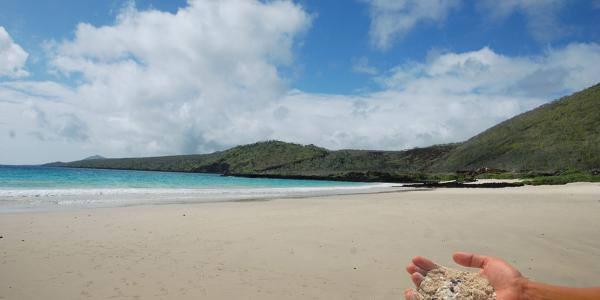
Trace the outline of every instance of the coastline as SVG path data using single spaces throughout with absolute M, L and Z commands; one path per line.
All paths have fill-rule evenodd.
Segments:
M 190 204 L 177 204 L 83 209 L 64 211 L 8 213 L 0 215 L 0 246 L 3 254 L 0 259 L 0 299 L 103 299 L 114 297 L 125 299 L 312 299 L 400 299 L 402 290 L 411 285 L 403 267 L 413 255 L 424 255 L 451 267 L 450 253 L 456 250 L 472 251 L 502 257 L 517 266 L 526 277 L 557 284 L 584 286 L 600 283 L 600 241 L 596 238 L 600 229 L 600 184 L 578 183 L 561 186 L 550 186 L 491 189 L 429 189 L 425 191 L 277 199 L 269 201 L 248 201 Z
M 197 204 L 219 202 L 226 202 L 296 198 L 324 197 L 328 196 L 362 194 L 416 190 L 418 188 L 406 188 L 390 183 L 365 183 L 364 185 L 344 186 L 327 186 L 268 188 L 207 188 L 201 189 L 179 188 L 122 188 L 108 189 L 104 188 L 48 189 L 0 189 L 0 214 L 16 212 L 41 211 L 54 211 L 152 205 L 189 204 Z

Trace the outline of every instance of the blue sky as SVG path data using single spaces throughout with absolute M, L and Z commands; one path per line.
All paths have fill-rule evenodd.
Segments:
M 51 160 L 71 160 L 94 153 L 110 156 L 133 156 L 207 152 L 257 140 L 278 139 L 301 143 L 313 143 L 332 148 L 363 148 L 400 149 L 461 140 L 511 116 L 600 81 L 600 74 L 590 66 L 600 57 L 600 0 L 537 0 L 477 1 L 457 0 L 257 1 L 253 0 L 137 1 L 51 1 L 3 0 L 0 4 L 0 31 L 6 59 L 0 59 L 0 102 L 5 113 L 0 115 L 0 138 L 4 146 L 0 163 L 27 163 Z M 26 149 L 42 145 L 49 150 L 44 155 Z M 420 106 L 435 106 L 427 112 Z M 480 117 L 470 116 L 475 110 Z
M 559 47 L 572 42 L 600 42 L 600 12 L 594 1 L 565 1 L 564 6 L 556 16 L 557 22 L 570 32 L 565 36 L 557 36 L 550 41 L 537 41 L 527 29 L 527 16 L 521 12 L 515 12 L 501 21 L 491 20 L 474 1 L 465 2 L 451 12 L 442 23 L 428 22 L 416 27 L 385 51 L 369 45 L 369 25 L 371 21 L 368 4 L 364 1 L 303 0 L 298 2 L 313 18 L 313 25 L 296 47 L 296 63 L 292 70 L 285 70 L 292 81 L 292 86 L 307 92 L 352 94 L 377 89 L 378 85 L 366 74 L 353 71 L 353 65 L 362 60 L 367 60 L 369 65 L 379 70 L 386 70 L 407 61 L 423 61 L 430 51 L 468 51 L 487 46 L 504 55 L 534 55 L 542 52 L 549 47 Z M 83 22 L 98 26 L 111 25 L 127 1 L 90 1 L 62 0 L 58 6 L 55 1 L 4 0 L 0 4 L 0 24 L 6 28 L 16 42 L 27 48 L 34 57 L 29 62 L 34 77 L 42 79 L 47 76 L 42 46 L 45 41 L 72 38 L 76 24 Z M 134 2 L 138 9 L 155 9 L 172 12 L 187 5 L 183 0 L 165 1 L 139 0 Z
M 556 38 L 547 42 L 537 42 L 526 29 L 527 17 L 521 13 L 515 12 L 502 21 L 490 21 L 489 16 L 481 12 L 474 1 L 463 3 L 441 23 L 430 22 L 417 26 L 401 39 L 393 43 L 389 49 L 382 50 L 369 44 L 369 25 L 371 21 L 368 9 L 368 3 L 359 1 L 299 1 L 305 8 L 316 16 L 313 26 L 298 51 L 300 73 L 293 85 L 304 91 L 322 93 L 352 93 L 378 89 L 368 74 L 353 72 L 355 62 L 365 58 L 373 68 L 383 71 L 406 62 L 424 60 L 432 50 L 461 52 L 474 50 L 486 46 L 506 55 L 534 55 L 542 52 L 549 47 L 560 46 L 576 41 L 587 42 L 600 40 L 600 10 L 593 8 L 591 1 L 575 1 L 565 2 L 565 6 L 557 15 L 557 21 L 567 27 L 572 27 L 572 32 L 567 36 Z

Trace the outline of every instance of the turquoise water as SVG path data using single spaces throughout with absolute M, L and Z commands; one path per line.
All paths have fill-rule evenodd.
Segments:
M 390 185 L 328 181 L 280 179 L 228 177 L 213 174 L 92 169 L 82 169 L 32 166 L 0 166 L 0 213 L 19 211 L 106 207 L 183 203 L 193 203 L 282 198 L 361 193 L 371 191 L 375 188 L 386 188 Z
M 138 188 L 167 189 L 216 189 L 239 188 L 280 188 L 313 187 L 357 186 L 362 184 L 358 183 L 327 181 L 278 179 L 226 177 L 215 174 L 185 173 L 173 172 L 136 171 L 120 170 L 88 169 L 27 166 L 0 166 L 0 189 L 103 189 L 121 189 L 125 188 L 132 189 Z

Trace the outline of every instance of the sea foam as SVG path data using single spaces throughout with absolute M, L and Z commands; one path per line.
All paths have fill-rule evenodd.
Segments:
M 101 188 L 95 189 L 91 188 L 77 189 L 73 188 L 65 189 L 0 189 L 0 211 L 31 210 L 48 210 L 66 208 L 109 207 L 139 205 L 215 202 L 255 199 L 266 199 L 296 197 L 322 196 L 340 194 L 368 193 L 392 188 L 392 184 L 382 183 L 375 183 L 355 186 L 302 187 L 266 188 L 213 188 L 199 189 L 167 188 Z

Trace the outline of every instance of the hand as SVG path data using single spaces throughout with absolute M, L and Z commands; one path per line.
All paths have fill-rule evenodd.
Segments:
M 502 300 L 520 300 L 520 286 L 519 281 L 524 279 L 518 270 L 499 258 L 484 256 L 468 253 L 458 252 L 453 255 L 454 261 L 460 265 L 467 267 L 481 268 L 479 274 L 487 279 L 494 288 L 496 292 L 497 299 Z M 417 256 L 409 264 L 406 269 L 410 275 L 411 279 L 418 288 L 426 275 L 427 272 L 438 267 L 435 263 L 423 257 Z M 415 291 L 411 289 L 407 289 L 404 293 L 406 300 L 414 300 L 418 299 Z

